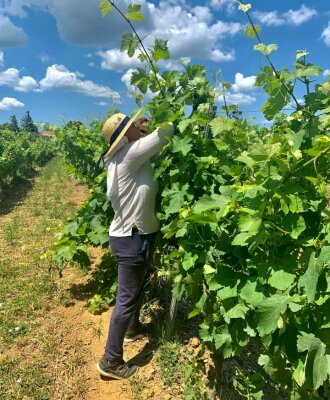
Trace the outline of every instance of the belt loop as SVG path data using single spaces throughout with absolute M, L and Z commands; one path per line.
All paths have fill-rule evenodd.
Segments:
M 138 228 L 135 226 L 133 226 L 131 230 L 131 234 L 133 238 L 134 233 L 137 232 L 138 232 Z

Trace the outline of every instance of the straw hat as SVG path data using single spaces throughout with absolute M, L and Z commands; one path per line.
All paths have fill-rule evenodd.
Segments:
M 117 113 L 108 118 L 104 124 L 102 129 L 102 133 L 106 141 L 110 146 L 105 155 L 103 156 L 106 158 L 112 155 L 115 151 L 120 141 L 132 124 L 136 119 L 142 110 L 140 110 L 131 118 L 121 113 Z

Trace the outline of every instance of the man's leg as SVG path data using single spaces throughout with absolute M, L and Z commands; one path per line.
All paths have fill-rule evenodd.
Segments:
M 140 319 L 140 313 L 143 302 L 145 291 L 148 286 L 152 267 L 153 262 L 152 262 L 154 250 L 154 246 L 156 234 L 150 234 L 146 235 L 140 235 L 144 242 L 143 246 L 139 254 L 141 256 L 145 259 L 147 267 L 146 272 L 145 278 L 141 292 L 139 297 L 137 301 L 136 309 L 131 319 L 127 329 L 127 333 L 128 335 L 125 341 L 133 341 L 127 338 L 131 335 L 136 339 L 141 337 L 145 335 L 138 335 L 138 337 L 135 337 L 134 333 L 141 333 L 140 330 L 141 326 Z
M 131 377 L 137 371 L 138 367 L 124 363 L 123 356 L 123 343 L 125 334 L 130 321 L 135 319 L 142 300 L 148 266 L 148 262 L 150 255 L 150 245 L 153 245 L 154 234 L 141 236 L 136 232 L 132 232 L 132 237 L 114 238 L 110 238 L 111 249 L 113 254 L 118 257 L 118 287 L 116 304 L 111 319 L 107 341 L 104 355 L 98 363 L 97 368 L 101 375 L 112 377 L 118 379 Z
M 120 257 L 118 260 L 118 288 L 116 304 L 111 318 L 108 337 L 105 350 L 105 356 L 110 363 L 123 362 L 123 345 L 124 337 L 130 322 L 138 307 L 140 298 L 143 296 L 143 290 L 147 269 L 147 264 L 145 259 L 141 257 L 131 258 L 133 257 Z

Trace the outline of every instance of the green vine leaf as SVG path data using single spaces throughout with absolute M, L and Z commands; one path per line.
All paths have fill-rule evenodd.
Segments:
M 288 273 L 282 270 L 280 270 L 272 273 L 271 277 L 269 278 L 268 283 L 273 287 L 279 290 L 285 291 L 287 289 L 292 285 L 295 279 L 295 275 L 293 274 Z
M 250 25 L 248 25 L 245 29 L 244 34 L 250 38 L 253 39 L 257 36 L 256 35 L 260 33 L 261 29 L 262 28 L 258 25 L 255 25 L 254 28 Z
M 254 50 L 260 51 L 260 52 L 266 56 L 270 54 L 272 52 L 277 50 L 278 49 L 278 45 L 276 44 L 264 45 L 266 44 L 260 43 L 254 46 Z
M 315 253 L 313 252 L 310 257 L 308 267 L 305 273 L 300 277 L 299 282 L 300 287 L 305 288 L 305 292 L 307 296 L 308 301 L 310 302 L 314 301 L 318 282 L 325 263 L 330 264 L 330 246 L 327 246 L 322 249 L 320 254 L 318 258 L 315 257 Z
M 159 59 L 163 59 L 165 60 L 169 59 L 169 52 L 167 44 L 168 41 L 166 40 L 160 39 L 156 39 L 152 47 L 152 56 L 155 62 L 159 61 Z
M 305 364 L 305 370 L 306 380 L 311 381 L 312 387 L 317 390 L 330 375 L 330 357 L 326 353 L 326 345 L 318 338 L 314 335 L 303 332 L 298 336 L 297 343 L 297 348 L 299 352 L 307 351 L 307 358 Z
M 194 267 L 195 263 L 198 259 L 198 256 L 193 254 L 189 252 L 190 253 L 186 253 L 182 262 L 182 267 L 187 271 L 193 267 Z
M 220 116 L 215 118 L 208 124 L 211 126 L 212 132 L 215 135 L 223 133 L 223 131 L 229 130 L 233 129 L 234 125 L 234 121 L 228 118 L 222 117 Z
M 247 12 L 252 8 L 251 4 L 239 4 L 239 5 L 238 9 L 241 10 L 246 13 Z
M 141 68 L 138 68 L 134 71 L 133 71 L 131 79 L 131 84 L 135 86 L 144 94 L 147 92 L 148 88 L 149 80 L 149 76 L 145 70 Z
M 133 34 L 129 32 L 125 32 L 122 37 L 121 42 L 121 51 L 127 51 L 127 53 L 129 57 L 133 57 L 135 52 L 138 41 L 138 37 L 137 36 L 133 36 Z
M 192 138 L 185 136 L 187 137 L 182 138 L 178 137 L 174 137 L 172 143 L 172 148 L 174 153 L 179 152 L 184 156 L 186 156 L 191 150 L 193 146 L 191 143 L 192 142 Z
M 258 324 L 257 328 L 259 332 L 262 337 L 275 331 L 278 327 L 278 321 L 280 317 L 284 314 L 287 308 L 289 301 L 290 297 L 288 296 L 274 294 L 273 296 L 262 301 L 258 305 Z
M 254 307 L 263 300 L 263 296 L 264 297 L 262 293 L 257 291 L 257 282 L 255 281 L 247 281 L 240 291 L 239 296 L 249 304 L 253 306 Z
M 307 65 L 303 65 L 302 63 L 298 62 L 296 64 L 296 69 L 293 73 L 293 78 L 298 77 L 318 76 L 319 75 L 322 73 L 322 68 L 321 68 L 318 66 L 309 64 Z
M 305 50 L 297 50 L 296 53 L 296 60 L 301 59 L 299 58 L 305 57 L 309 55 L 309 54 L 310 53 Z
M 100 8 L 103 17 L 107 15 L 111 10 L 113 6 L 110 4 L 108 0 L 102 0 L 99 5 L 99 10 Z
M 142 21 L 144 20 L 144 16 L 142 12 L 140 11 L 141 9 L 141 5 L 135 4 L 130 4 L 128 7 L 128 13 L 125 14 L 125 17 L 130 20 L 137 21 Z

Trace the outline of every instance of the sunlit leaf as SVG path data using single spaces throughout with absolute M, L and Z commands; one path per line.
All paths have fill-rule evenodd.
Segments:
M 239 4 L 239 5 L 238 9 L 243 11 L 246 12 L 252 7 L 251 4 Z
M 255 51 L 256 50 L 259 51 L 263 54 L 265 55 L 269 55 L 272 52 L 277 50 L 278 49 L 278 45 L 276 44 L 264 45 L 266 44 L 260 43 L 254 46 Z
M 111 11 L 112 7 L 112 6 L 108 0 L 102 0 L 99 5 L 99 9 L 101 10 L 102 16 L 105 16 Z
M 245 35 L 252 39 L 254 39 L 255 38 L 257 34 L 259 34 L 261 29 L 259 25 L 255 25 L 254 28 L 250 25 L 248 25 L 245 29 L 244 34 L 245 32 Z
M 144 20 L 144 16 L 142 12 L 140 11 L 141 9 L 141 5 L 135 4 L 130 4 L 128 7 L 128 11 L 125 15 L 126 18 L 130 20 L 137 21 L 142 21 Z

